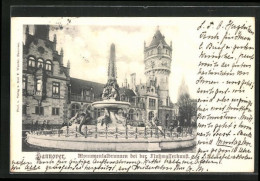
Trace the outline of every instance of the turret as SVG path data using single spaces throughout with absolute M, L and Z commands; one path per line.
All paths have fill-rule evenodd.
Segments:
M 155 33 L 149 46 L 148 46 L 144 49 L 145 59 L 144 57 L 145 69 L 146 81 L 149 86 L 155 86 L 160 88 L 158 92 L 163 105 L 165 106 L 169 105 L 167 101 L 169 96 L 169 86 L 168 79 L 171 72 L 171 61 L 172 61 L 171 57 L 172 47 L 167 44 L 165 40 L 165 36 L 162 35 L 159 29 L 159 27 L 157 27 L 157 29 Z

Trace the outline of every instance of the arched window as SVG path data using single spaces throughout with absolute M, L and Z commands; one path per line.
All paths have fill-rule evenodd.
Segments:
M 38 69 L 39 68 L 42 67 L 43 69 L 43 59 L 39 58 L 37 64 Z
M 47 60 L 46 63 L 46 70 L 47 70 L 51 71 L 52 69 L 52 64 L 50 60 Z
M 71 117 L 75 116 L 75 115 L 79 110 L 80 112 L 80 105 L 76 104 L 72 104 L 71 109 Z
M 42 89 L 42 80 L 40 79 L 38 79 L 36 83 L 37 84 L 36 87 L 36 91 L 41 91 Z
M 129 112 L 129 120 L 133 120 L 133 118 L 134 110 L 132 108 Z
M 28 58 L 28 66 L 31 67 L 35 67 L 35 58 L 31 56 Z
M 158 50 L 158 54 L 161 54 L 162 49 L 161 48 L 159 45 Z
M 150 111 L 148 117 L 149 117 L 149 121 L 151 121 L 153 119 L 154 115 L 153 111 Z
M 121 95 L 121 101 L 126 101 L 125 95 Z

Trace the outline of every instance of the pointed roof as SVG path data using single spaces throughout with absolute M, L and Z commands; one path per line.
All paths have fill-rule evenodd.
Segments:
M 81 90 L 84 88 L 93 88 L 94 97 L 97 98 L 101 98 L 104 86 L 105 86 L 105 84 L 94 82 L 86 80 L 79 79 L 71 77 L 70 79 L 71 85 L 71 93 L 74 94 L 81 94 Z
M 156 33 L 155 33 L 151 42 L 149 46 L 149 47 L 156 46 L 157 46 L 161 43 L 166 46 L 170 46 L 165 42 L 165 38 L 161 33 L 159 29 L 157 29 Z
M 133 90 L 128 88 L 122 87 L 119 89 L 119 93 L 120 95 L 124 94 L 128 97 L 131 97 L 136 96 L 136 95 Z

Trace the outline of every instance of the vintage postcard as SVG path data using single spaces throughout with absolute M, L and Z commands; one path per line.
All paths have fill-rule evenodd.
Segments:
M 64 173 L 68 172 L 83 173 L 101 172 L 106 173 L 134 173 L 157 172 L 163 173 L 182 172 L 254 172 L 255 80 L 255 17 L 249 17 L 127 17 L 12 17 L 11 22 L 11 88 L 10 173 Z

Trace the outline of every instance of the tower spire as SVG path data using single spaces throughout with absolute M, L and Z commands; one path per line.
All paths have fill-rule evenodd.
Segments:
M 108 79 L 114 79 L 114 81 L 117 77 L 116 67 L 115 60 L 116 62 L 115 57 L 115 46 L 112 42 L 110 49 L 110 57 L 108 67 Z

